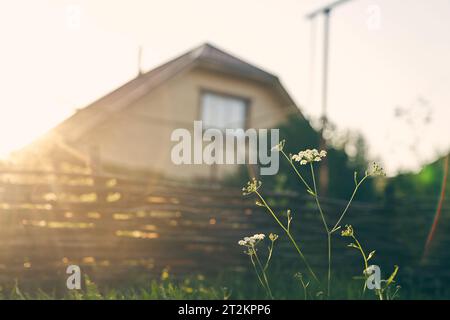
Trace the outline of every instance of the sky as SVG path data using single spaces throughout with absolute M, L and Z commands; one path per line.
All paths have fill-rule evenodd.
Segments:
M 146 71 L 206 41 L 278 75 L 306 117 L 316 121 L 321 115 L 321 92 L 323 19 L 319 16 L 313 23 L 304 18 L 306 14 L 331 1 L 311 0 L 160 0 L 27 0 L 6 1 L 0 0 L 0 157 L 25 145 L 76 111 L 135 77 L 138 70 L 138 48 L 143 47 L 141 68 Z M 450 61 L 450 0 L 352 0 L 334 9 L 331 16 L 329 74 L 328 117 L 341 132 L 348 130 L 360 132 L 368 143 L 370 157 L 381 161 L 389 174 L 407 170 L 416 170 L 450 149 Z

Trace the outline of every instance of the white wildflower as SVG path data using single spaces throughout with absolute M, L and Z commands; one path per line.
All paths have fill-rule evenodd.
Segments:
M 285 144 L 285 140 L 282 140 L 282 141 L 278 143 L 278 144 L 273 147 L 272 147 L 271 151 L 279 151 L 279 152 L 283 151 L 284 146 Z
M 354 233 L 353 227 L 350 225 L 346 225 L 344 230 L 342 230 L 341 235 L 344 237 L 353 237 Z
M 384 176 L 385 174 L 383 169 L 378 163 L 374 162 L 373 162 L 371 170 L 369 173 L 369 175 L 376 176 Z
M 325 150 L 321 150 L 320 152 L 316 149 L 307 149 L 303 151 L 301 151 L 297 154 L 292 155 L 291 159 L 300 163 L 300 165 L 305 165 L 309 163 L 316 162 L 318 162 L 322 160 L 322 158 L 326 157 L 327 153 Z
M 238 244 L 242 246 L 253 247 L 261 241 L 264 240 L 265 236 L 264 234 L 256 234 L 250 237 L 244 237 L 243 240 L 239 240 L 238 243 Z
M 255 234 L 253 237 L 257 240 L 263 240 L 265 237 L 265 235 L 263 234 Z
M 256 178 L 254 178 L 250 181 L 246 183 L 248 184 L 246 186 L 242 188 L 243 194 L 244 195 L 248 195 L 255 192 L 261 187 L 262 183 L 261 181 L 256 180 Z
M 278 239 L 278 235 L 276 234 L 270 233 L 269 235 L 269 239 L 272 241 L 276 241 Z

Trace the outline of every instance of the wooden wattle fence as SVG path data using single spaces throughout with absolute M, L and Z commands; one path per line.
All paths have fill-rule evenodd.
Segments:
M 211 185 L 191 185 L 163 180 L 137 179 L 58 172 L 9 170 L 0 172 L 0 283 L 17 279 L 22 282 L 33 280 L 44 281 L 64 278 L 67 265 L 76 264 L 97 281 L 105 281 L 128 278 L 135 274 L 160 275 L 164 268 L 174 275 L 199 274 L 215 274 L 224 270 L 240 271 L 248 269 L 248 260 L 236 242 L 243 237 L 258 232 L 274 232 L 281 235 L 276 255 L 283 258 L 289 258 L 295 253 L 287 248 L 289 244 L 282 236 L 282 232 L 263 208 L 256 206 L 254 197 L 243 197 L 239 189 L 228 188 Z M 410 266 L 418 261 L 418 256 L 395 239 L 395 230 L 388 228 L 394 224 L 395 217 L 386 212 L 386 208 L 376 204 L 362 204 L 355 201 L 344 223 L 352 223 L 361 235 L 367 250 L 376 249 L 380 264 L 385 264 L 390 268 L 395 263 L 407 262 Z M 314 266 L 323 270 L 325 261 L 325 238 L 317 210 L 310 197 L 304 197 L 291 193 L 273 193 L 263 190 L 282 220 L 282 211 L 290 208 L 294 215 L 293 227 L 297 237 Z M 334 263 L 351 272 L 357 272 L 360 263 L 358 254 L 346 247 L 348 240 L 336 235 Z M 323 203 L 324 209 L 334 221 L 346 202 L 324 198 Z

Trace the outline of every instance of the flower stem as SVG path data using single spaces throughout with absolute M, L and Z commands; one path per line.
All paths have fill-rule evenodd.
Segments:
M 327 290 L 328 296 L 330 296 L 331 278 L 331 234 L 322 209 L 320 202 L 318 198 L 318 194 L 316 184 L 314 171 L 312 163 L 310 163 L 311 172 L 313 183 L 314 190 L 312 189 L 299 172 L 290 158 L 288 157 L 284 151 L 280 151 L 289 163 L 301 181 L 305 186 L 307 190 L 310 194 L 314 196 L 316 204 L 319 210 L 323 225 L 327 234 L 328 244 L 328 265 L 327 286 Z
M 365 180 L 370 175 L 365 175 L 356 185 L 350 199 L 349 200 L 346 206 L 338 220 L 334 226 L 331 230 L 331 233 L 333 233 L 339 229 L 339 225 L 344 217 L 350 206 L 360 186 Z
M 267 209 L 272 216 L 279 225 L 285 232 L 292 243 L 309 272 L 316 281 L 320 283 L 316 275 L 309 264 L 306 258 L 297 244 L 290 232 L 283 224 L 278 218 L 270 207 L 262 196 L 258 191 L 255 191 L 255 192 L 263 204 Z
M 256 252 L 256 249 L 253 245 L 254 254 L 257 262 L 261 270 L 263 276 L 264 282 L 265 282 L 269 297 L 272 299 L 273 299 L 272 293 L 270 288 L 267 276 L 265 270 L 262 265 L 258 256 Z
M 330 233 L 329 230 L 324 214 L 319 201 L 318 196 L 317 188 L 316 186 L 315 175 L 312 163 L 310 163 L 311 173 L 313 182 L 314 190 L 314 196 L 316 203 L 317 206 L 319 210 L 324 227 L 327 233 Z
M 257 267 L 253 259 L 253 257 L 254 256 L 250 255 L 250 259 L 254 268 L 256 274 L 259 281 L 261 285 L 264 289 L 266 292 L 267 293 L 268 291 L 264 283 L 261 278 L 257 269 Z
M 331 251 L 331 232 L 330 234 L 328 231 L 327 236 L 328 244 L 327 242 L 328 248 L 328 267 L 327 284 L 327 288 L 328 296 L 330 299 L 331 291 Z
M 303 279 L 301 278 L 300 277 L 300 281 L 302 285 L 304 294 L 304 300 L 307 300 L 307 287 L 308 285 L 304 283 Z
M 307 190 L 312 192 L 312 190 L 311 188 L 299 172 L 292 161 L 289 157 L 284 151 L 281 151 L 281 152 L 286 159 L 290 164 L 293 169 L 299 178 L 305 186 Z
M 327 224 L 326 219 L 319 201 L 318 196 L 317 188 L 316 184 L 314 168 L 312 163 L 310 163 L 311 176 L 312 176 L 314 191 L 314 195 L 313 195 L 315 199 L 317 207 L 318 207 L 323 224 L 327 235 L 327 241 L 328 259 L 328 263 L 327 284 L 327 293 L 328 297 L 330 297 L 331 291 L 331 233 Z
M 266 271 L 269 265 L 269 263 L 271 259 L 273 251 L 274 241 L 271 241 L 271 246 L 269 247 L 269 251 L 267 259 L 263 270 Z
M 365 253 L 360 243 L 354 235 L 352 235 L 352 237 L 356 244 L 358 248 L 362 255 L 364 261 L 365 271 L 368 267 L 368 261 Z

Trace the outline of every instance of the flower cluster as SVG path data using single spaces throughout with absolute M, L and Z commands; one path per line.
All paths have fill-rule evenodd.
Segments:
M 261 187 L 262 183 L 261 181 L 256 180 L 256 178 L 254 178 L 250 181 L 246 183 L 248 184 L 246 186 L 242 188 L 243 194 L 243 195 L 247 195 L 255 192 Z
M 252 247 L 265 238 L 265 235 L 263 234 L 256 234 L 250 237 L 244 237 L 244 239 L 238 241 L 238 244 L 242 246 Z
M 285 140 L 282 140 L 282 141 L 278 143 L 278 144 L 273 147 L 272 147 L 271 151 L 279 151 L 279 152 L 283 151 L 285 143 Z
M 354 235 L 353 227 L 350 225 L 346 225 L 344 230 L 342 230 L 341 235 L 344 237 L 353 237 Z
M 294 278 L 299 279 L 303 279 L 303 274 L 300 272 L 298 272 L 294 274 Z
M 277 240 L 278 239 L 278 235 L 276 234 L 270 233 L 269 236 L 269 238 L 272 242 Z
M 385 174 L 384 170 L 383 169 L 378 163 L 374 162 L 373 162 L 371 170 L 366 172 L 367 175 L 376 176 L 384 176 Z
M 300 162 L 300 165 L 305 165 L 309 163 L 316 162 L 318 162 L 322 160 L 322 158 L 326 157 L 327 153 L 325 150 L 321 150 L 320 152 L 316 149 L 307 149 L 303 151 L 301 151 L 297 154 L 292 155 L 292 160 L 299 162 Z

